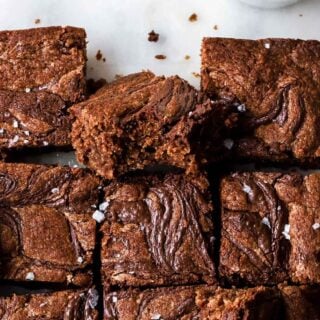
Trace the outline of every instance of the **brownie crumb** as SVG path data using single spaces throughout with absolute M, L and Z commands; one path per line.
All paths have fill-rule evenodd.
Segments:
M 102 55 L 101 51 L 99 49 L 96 54 L 96 58 L 99 62 L 101 60 L 103 56 Z
M 106 84 L 108 84 L 107 83 L 106 79 L 102 78 L 98 79 L 99 80 L 95 80 L 91 78 L 87 80 L 87 93 L 90 95 L 94 94 L 94 93 Z
M 192 75 L 197 78 L 200 78 L 200 74 L 196 72 L 192 72 Z
M 42 21 L 38 18 L 34 20 L 34 24 L 40 24 L 41 22 Z
M 156 55 L 155 58 L 159 60 L 163 60 L 166 59 L 166 55 L 160 54 Z
M 194 22 L 198 20 L 198 18 L 197 14 L 193 13 L 194 14 L 191 14 L 190 18 L 189 16 L 189 21 L 192 22 Z
M 103 58 L 102 61 L 105 62 L 106 62 L 106 58 Z
M 214 25 L 213 29 L 215 30 L 219 30 L 217 29 L 219 28 L 217 24 L 215 25 Z
M 190 55 L 185 55 L 184 59 L 187 60 L 191 59 L 190 58 Z
M 153 30 L 152 31 L 148 33 L 148 41 L 153 42 L 157 42 L 159 39 L 159 34 L 157 33 Z
M 299 14 L 299 17 L 303 17 L 303 14 Z

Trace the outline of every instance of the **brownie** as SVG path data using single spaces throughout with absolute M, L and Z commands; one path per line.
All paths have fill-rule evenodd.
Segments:
M 134 177 L 112 182 L 105 190 L 105 200 L 99 207 L 105 210 L 106 222 L 102 225 L 101 266 L 103 282 L 115 285 L 145 286 L 184 284 L 204 282 L 211 283 L 215 282 L 215 271 L 211 256 L 213 245 L 212 205 L 207 195 L 190 179 L 182 175 L 169 174 L 163 177 L 157 176 Z
M 202 45 L 202 90 L 212 97 L 222 97 L 233 101 L 243 113 L 242 119 L 239 123 L 239 131 L 235 136 L 234 146 L 233 150 L 236 157 L 246 160 L 255 160 L 277 162 L 285 162 L 310 165 L 319 163 L 320 147 L 320 129 L 318 125 L 320 117 L 319 101 L 320 93 L 320 42 L 286 39 L 241 40 L 218 38 L 204 38 Z
M 314 320 L 320 320 L 320 307 L 319 303 L 320 289 L 319 287 L 311 286 L 292 286 L 282 285 L 278 287 L 280 289 L 285 308 L 285 317 L 282 319 L 289 320 L 299 320 L 303 319 Z
M 222 226 L 219 270 L 222 277 L 233 284 L 243 283 L 250 284 L 273 284 L 281 282 L 289 278 L 294 282 L 302 284 L 307 283 L 319 283 L 320 265 L 319 267 L 320 221 L 319 209 L 320 201 L 320 175 L 316 173 L 305 176 L 297 173 L 278 173 L 254 172 L 252 173 L 236 173 L 226 177 L 221 181 Z
M 0 32 L 0 112 L 0 151 L 5 155 L 18 149 L 24 149 L 38 147 L 46 148 L 51 147 L 71 147 L 71 142 L 70 132 L 72 119 L 67 113 L 67 108 L 72 104 L 83 100 L 86 92 L 85 74 L 86 58 L 86 35 L 84 29 L 69 27 L 50 27 L 25 30 L 9 31 Z
M 98 300 L 98 292 L 94 289 L 90 289 L 87 291 L 78 291 L 74 290 L 62 291 L 52 293 L 32 294 L 7 297 L 0 297 L 0 320 L 25 320 L 29 319 L 36 320 L 65 320 L 69 319 L 86 320 L 94 320 L 98 319 L 98 312 L 96 308 Z
M 92 278 L 91 265 L 93 261 L 93 252 L 95 247 L 96 231 L 96 222 L 91 216 L 94 210 L 92 206 L 98 204 L 98 194 L 99 180 L 84 170 L 65 167 L 19 164 L 8 164 L 0 163 L 0 258 L 1 262 L 0 275 L 1 280 L 47 282 L 85 286 L 90 285 Z
M 149 289 L 141 291 L 134 289 L 123 290 L 118 292 L 112 292 L 105 295 L 104 300 L 105 307 L 104 312 L 104 320 L 133 320 L 137 319 L 142 320 L 164 320 L 179 319 L 183 320 L 202 319 L 218 320 L 225 319 L 245 319 L 274 320 L 279 319 L 280 303 L 279 295 L 275 289 L 260 287 L 245 289 L 225 289 L 213 286 L 192 286 L 188 287 L 173 287 L 153 289 Z
M 234 112 L 229 105 L 221 101 L 211 101 L 203 97 L 185 81 L 176 76 L 168 78 L 158 77 L 150 72 L 142 72 L 123 77 L 112 83 L 105 86 L 89 99 L 73 107 L 72 111 L 77 120 L 73 123 L 72 136 L 72 142 L 76 152 L 78 160 L 92 169 L 105 178 L 111 179 L 129 171 L 157 165 L 175 166 L 184 169 L 189 173 L 197 172 L 201 164 L 207 163 L 210 155 L 210 161 L 220 157 L 226 151 L 221 139 L 221 135 L 225 128 L 233 125 Z

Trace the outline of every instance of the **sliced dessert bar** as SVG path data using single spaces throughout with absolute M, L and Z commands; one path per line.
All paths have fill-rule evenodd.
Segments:
M 163 177 L 151 176 L 129 178 L 111 183 L 105 190 L 105 201 L 100 207 L 105 210 L 106 220 L 101 229 L 103 236 L 101 253 L 103 282 L 118 285 L 142 286 L 147 285 L 152 286 L 161 285 L 184 284 L 204 282 L 211 283 L 215 282 L 215 271 L 211 255 L 213 244 L 212 204 L 208 198 L 194 183 L 184 176 L 170 174 Z

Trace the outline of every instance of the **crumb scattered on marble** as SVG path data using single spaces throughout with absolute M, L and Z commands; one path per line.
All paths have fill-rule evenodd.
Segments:
M 219 28 L 217 24 L 216 23 L 213 27 L 214 30 L 218 30 Z
M 96 54 L 96 58 L 99 62 L 101 60 L 103 56 L 101 50 L 99 49 Z
M 185 55 L 184 59 L 187 60 L 189 60 L 191 58 L 190 55 Z
M 38 18 L 34 20 L 34 24 L 40 24 L 41 22 L 42 21 Z
M 103 58 L 102 61 L 105 62 L 106 62 L 106 58 Z
M 299 17 L 303 17 L 303 14 L 299 14 Z
M 157 42 L 159 39 L 159 34 L 157 33 L 153 30 L 152 31 L 148 33 L 148 41 L 153 42 Z
M 163 60 L 167 58 L 166 55 L 160 54 L 156 55 L 155 54 L 155 58 L 159 60 Z
M 190 15 L 189 20 L 190 22 L 194 22 L 198 20 L 198 17 L 196 13 L 194 13 Z
M 202 76 L 200 74 L 196 72 L 192 72 L 192 75 L 197 78 L 200 78 Z

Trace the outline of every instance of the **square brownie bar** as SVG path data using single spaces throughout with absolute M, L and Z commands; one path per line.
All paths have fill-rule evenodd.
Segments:
M 86 286 L 91 283 L 92 275 L 90 269 L 96 236 L 96 223 L 91 216 L 93 210 L 91 206 L 97 204 L 99 180 L 84 170 L 65 167 L 53 167 L 38 165 L 16 164 L 8 164 L 0 163 L 0 255 L 1 259 L 0 272 L 0 280 L 48 282 L 66 284 L 70 283 L 79 286 Z
M 282 297 L 284 304 L 285 315 L 282 319 L 289 320 L 302 320 L 300 319 L 316 320 L 320 319 L 320 303 L 319 305 L 320 287 L 318 286 L 294 286 L 280 285 L 279 288 L 281 292 Z
M 192 87 L 188 83 L 177 76 L 168 78 L 158 77 L 150 72 L 142 72 L 124 77 L 113 83 L 105 86 L 89 99 L 75 106 L 71 109 L 76 118 L 72 131 L 72 142 L 76 152 L 78 160 L 92 169 L 105 178 L 110 179 L 130 171 L 156 165 L 175 166 L 184 169 L 189 173 L 198 172 L 199 166 L 222 156 L 226 151 L 221 138 L 221 132 L 233 125 L 233 117 L 232 108 L 224 102 L 214 102 L 204 98 Z
M 147 286 L 182 284 L 189 284 L 203 282 L 211 283 L 215 282 L 215 271 L 211 255 L 213 244 L 212 204 L 208 197 L 195 183 L 182 175 L 169 174 L 163 177 L 155 176 L 135 177 L 113 182 L 105 189 L 105 201 L 100 207 L 105 209 L 106 222 L 101 227 L 102 236 L 101 261 L 102 278 L 105 284 L 137 286 Z
M 192 286 L 188 287 L 171 287 L 145 290 L 143 291 L 132 289 L 115 292 L 107 293 L 104 298 L 105 309 L 104 310 L 104 320 L 133 320 L 137 319 L 144 320 L 195 319 L 208 319 L 212 320 L 231 319 L 248 319 L 271 320 L 280 319 L 280 311 L 281 303 L 277 290 L 270 288 L 259 287 L 247 289 L 225 289 L 214 286 Z
M 98 312 L 96 308 L 98 300 L 97 290 L 93 289 L 86 291 L 69 290 L 51 293 L 33 294 L 23 295 L 19 296 L 15 295 L 10 297 L 0 297 L 0 319 L 7 320 L 24 320 L 28 319 L 39 320 L 50 320 L 54 319 L 58 320 L 77 319 L 82 320 L 89 319 L 94 320 L 98 319 Z
M 318 164 L 320 153 L 320 130 L 319 126 L 320 112 L 319 106 L 320 100 L 320 42 L 286 39 L 243 40 L 218 38 L 204 38 L 202 45 L 202 73 L 201 78 L 202 90 L 212 97 L 226 98 L 234 102 L 243 113 L 243 117 L 239 124 L 239 129 L 234 142 L 234 153 L 238 158 L 250 160 L 259 160 L 275 162 L 289 162 L 301 164 Z
M 261 284 L 270 284 L 279 283 L 289 278 L 296 283 L 320 283 L 319 255 L 320 237 L 320 216 L 319 212 L 320 200 L 320 174 L 311 174 L 304 177 L 299 174 L 269 173 L 255 172 L 253 173 L 236 173 L 224 178 L 221 183 L 222 227 L 219 270 L 222 277 L 232 283 Z
M 86 54 L 86 35 L 83 29 L 68 27 L 50 27 L 44 28 L 0 32 L 0 52 L 1 58 L 0 67 L 0 149 L 4 154 L 19 149 L 39 147 L 70 147 L 71 118 L 67 113 L 67 107 L 76 102 L 83 100 L 86 91 L 85 80 Z

